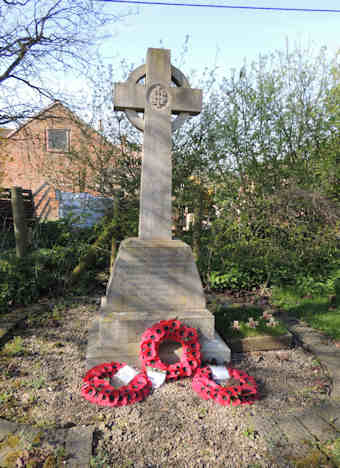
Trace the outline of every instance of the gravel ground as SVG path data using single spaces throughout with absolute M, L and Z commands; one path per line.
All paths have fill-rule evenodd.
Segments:
M 85 374 L 85 355 L 87 340 L 87 331 L 99 303 L 99 298 L 93 299 L 81 298 L 78 302 L 66 305 L 46 301 L 46 311 L 37 315 L 31 315 L 0 352 L 0 417 L 13 421 L 51 427 L 71 427 L 75 425 L 94 425 L 93 466 L 98 467 L 237 467 L 261 468 L 289 466 L 289 447 L 270 455 L 265 440 L 252 429 L 249 417 L 255 414 L 280 415 L 311 407 L 328 398 L 329 380 L 312 356 L 299 347 L 287 350 L 241 354 L 234 354 L 232 364 L 254 376 L 259 386 L 261 399 L 252 406 L 234 407 L 222 407 L 201 399 L 192 391 L 190 379 L 164 385 L 153 393 L 142 403 L 121 408 L 100 408 L 84 400 L 80 393 L 82 378 Z M 282 455 L 287 462 L 282 463 Z

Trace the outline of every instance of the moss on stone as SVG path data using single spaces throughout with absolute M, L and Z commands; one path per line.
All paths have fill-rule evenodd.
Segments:
M 296 468 L 319 468 L 322 466 L 329 466 L 329 468 L 333 467 L 334 465 L 329 463 L 331 462 L 327 459 L 327 458 L 322 452 L 317 449 L 315 449 L 302 458 L 296 459 L 293 460 L 294 466 Z
M 22 450 L 18 451 L 12 451 L 5 457 L 3 461 L 4 464 L 4 468 L 16 468 L 17 464 L 16 462 L 19 457 L 22 456 L 23 452 Z
M 20 442 L 20 438 L 16 435 L 14 434 L 10 434 L 5 438 L 3 442 L 0 443 L 0 450 L 1 450 L 8 447 L 13 448 L 17 447 Z
M 39 431 L 34 437 L 32 441 L 32 444 L 35 446 L 40 445 L 42 441 L 43 433 L 42 431 Z
M 52 455 L 51 455 L 49 456 L 48 456 L 43 465 L 43 468 L 57 468 L 58 465 L 57 464 L 56 458 Z

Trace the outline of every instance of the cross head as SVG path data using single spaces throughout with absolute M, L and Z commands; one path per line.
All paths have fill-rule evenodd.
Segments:
M 131 122 L 139 129 L 144 131 L 140 203 L 139 228 L 139 238 L 146 240 L 171 240 L 172 217 L 171 194 L 172 183 L 171 138 L 172 130 L 177 128 L 187 117 L 199 114 L 202 106 L 202 91 L 197 89 L 191 89 L 184 75 L 177 69 L 171 65 L 170 56 L 170 50 L 149 48 L 147 52 L 146 65 L 139 67 L 133 72 L 125 83 L 115 83 L 114 104 L 115 110 L 122 110 L 126 112 Z M 144 120 L 138 116 L 138 112 L 144 112 Z M 172 122 L 172 114 L 178 115 L 176 119 Z M 145 84 L 138 83 L 145 77 Z

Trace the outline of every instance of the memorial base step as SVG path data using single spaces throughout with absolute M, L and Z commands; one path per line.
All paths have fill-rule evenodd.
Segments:
M 100 318 L 98 317 L 89 331 L 87 352 L 86 357 L 86 366 L 87 370 L 95 366 L 104 362 L 110 362 L 114 361 L 126 363 L 137 368 L 142 367 L 139 358 L 140 340 L 128 343 L 124 342 L 116 343 L 113 342 L 102 345 L 100 339 Z M 209 362 L 216 361 L 217 364 L 222 364 L 230 362 L 231 356 L 231 350 L 215 330 L 210 338 L 204 336 L 200 336 L 201 352 L 203 362 Z M 182 351 L 180 343 L 167 342 L 161 344 L 159 354 L 161 359 L 165 362 L 170 364 L 180 359 Z
M 139 365 L 139 349 L 141 337 L 145 330 L 161 320 L 178 319 L 185 325 L 196 328 L 199 333 L 204 358 L 214 359 L 218 362 L 230 361 L 230 350 L 216 334 L 214 328 L 215 318 L 206 308 L 206 301 L 197 267 L 190 246 L 179 240 L 147 240 L 136 238 L 129 238 L 122 242 L 110 276 L 105 297 L 102 301 L 102 305 L 98 319 L 89 334 L 87 357 L 88 367 L 108 360 L 126 362 L 132 365 Z M 170 345 L 164 347 L 165 356 L 171 359 Z

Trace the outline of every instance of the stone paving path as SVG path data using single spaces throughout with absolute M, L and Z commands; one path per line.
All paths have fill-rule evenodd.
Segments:
M 268 441 L 268 446 L 275 454 L 275 448 L 278 444 L 282 446 L 286 444 L 297 445 L 302 446 L 306 444 L 311 444 L 317 449 L 323 443 L 340 437 L 340 349 L 335 347 L 331 340 L 322 333 L 309 327 L 305 324 L 293 318 L 285 316 L 280 316 L 280 319 L 285 322 L 287 327 L 304 349 L 313 353 L 315 357 L 327 371 L 332 381 L 332 386 L 329 401 L 311 409 L 302 410 L 294 414 L 290 414 L 283 418 L 272 415 L 270 417 L 256 416 L 252 418 L 251 422 L 255 431 L 262 435 Z
M 76 426 L 69 429 L 47 430 L 25 424 L 17 424 L 9 422 L 0 418 L 0 467 L 16 466 L 15 462 L 27 445 L 37 445 L 44 444 L 44 447 L 49 448 L 53 452 L 63 447 L 67 462 L 66 466 L 72 468 L 85 468 L 89 467 L 92 450 L 92 440 L 94 427 L 88 426 Z
M 327 337 L 321 333 L 294 319 L 280 316 L 300 344 L 314 355 L 327 370 L 332 380 L 332 387 L 329 401 L 325 402 L 320 406 L 290 414 L 283 418 L 273 416 L 267 417 L 256 415 L 251 418 L 250 423 L 255 431 L 264 436 L 268 443 L 268 447 L 275 449 L 276 444 L 303 444 L 307 442 L 311 443 L 316 447 L 326 441 L 335 439 L 340 437 L 340 349 L 335 347 Z M 66 466 L 70 468 L 86 468 L 90 466 L 94 426 L 75 426 L 68 429 L 46 430 L 28 425 L 13 423 L 0 418 L 0 467 L 7 466 L 9 461 L 13 461 L 13 467 L 18 453 L 29 443 L 36 442 L 43 442 L 53 449 L 64 447 L 67 460 Z M 10 320 L 6 318 L 0 321 L 0 342 L 4 340 L 14 327 L 18 325 L 25 317 L 25 309 L 16 312 L 16 316 L 11 315 Z

